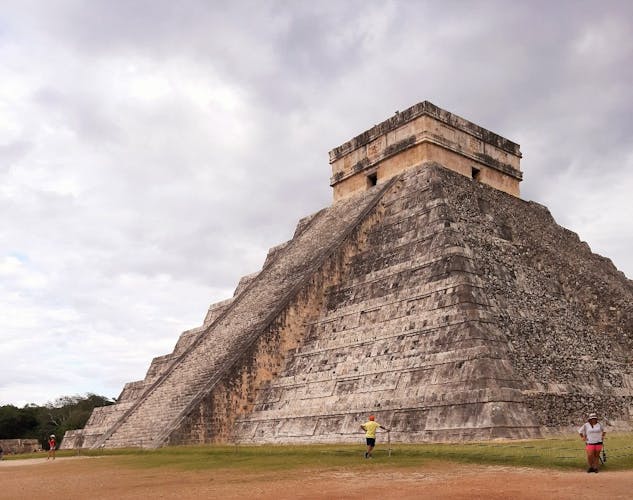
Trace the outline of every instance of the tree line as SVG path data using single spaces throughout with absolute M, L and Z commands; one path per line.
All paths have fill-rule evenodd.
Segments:
M 43 406 L 28 404 L 21 408 L 11 405 L 0 406 L 0 439 L 38 439 L 44 448 L 49 435 L 54 433 L 60 443 L 66 430 L 82 429 L 91 415 L 93 408 L 114 404 L 113 399 L 89 393 L 83 396 L 65 396 Z

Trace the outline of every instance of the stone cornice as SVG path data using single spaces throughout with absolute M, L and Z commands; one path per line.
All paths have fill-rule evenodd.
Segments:
M 425 115 L 429 116 L 451 127 L 455 128 L 520 158 L 521 154 L 519 145 L 503 137 L 450 112 L 442 109 L 428 101 L 423 101 L 401 112 L 397 112 L 394 116 L 380 123 L 341 145 L 329 151 L 330 164 L 377 138 L 400 127 L 416 118 Z

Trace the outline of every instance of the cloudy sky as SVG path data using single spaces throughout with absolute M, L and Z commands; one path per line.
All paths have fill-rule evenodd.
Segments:
M 289 239 L 298 219 L 330 204 L 328 151 L 393 114 L 425 99 L 521 144 L 523 177 L 522 196 L 548 206 L 560 224 L 575 231 L 598 253 L 609 257 L 629 277 L 633 277 L 633 206 L 633 3 L 626 1 L 320 1 L 127 1 L 3 0 L 0 13 L 0 404 L 46 403 L 62 396 L 91 392 L 116 398 L 125 382 L 143 378 L 153 356 L 170 353 L 181 331 L 200 325 L 209 304 L 230 297 L 240 277 L 260 269 L 268 248 Z

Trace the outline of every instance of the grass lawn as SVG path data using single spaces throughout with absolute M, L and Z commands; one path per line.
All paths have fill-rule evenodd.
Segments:
M 172 467 L 184 470 L 229 469 L 256 471 L 280 471 L 306 468 L 371 467 L 378 465 L 399 468 L 416 467 L 432 461 L 447 461 L 491 465 L 564 469 L 582 469 L 586 462 L 583 443 L 578 437 L 519 441 L 487 442 L 460 444 L 404 444 L 392 443 L 391 457 L 383 434 L 380 438 L 372 460 L 363 460 L 364 447 L 361 443 L 354 445 L 339 444 L 321 445 L 230 446 L 226 445 L 188 446 L 167 447 L 154 450 L 131 449 L 81 450 L 82 456 L 118 456 L 118 463 L 141 468 Z M 605 443 L 607 456 L 606 470 L 633 470 L 633 433 L 615 433 L 609 435 Z M 17 460 L 25 458 L 46 457 L 45 453 L 4 456 L 8 460 Z M 57 457 L 76 456 L 77 452 L 69 450 L 57 451 Z

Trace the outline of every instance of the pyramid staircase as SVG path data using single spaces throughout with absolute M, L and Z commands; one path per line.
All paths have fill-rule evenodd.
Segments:
M 383 193 L 393 184 L 394 180 L 365 194 L 348 199 L 318 213 L 298 229 L 298 234 L 280 250 L 276 252 L 266 265 L 232 301 L 184 350 L 135 400 L 99 439 L 91 447 L 155 447 L 164 444 L 187 416 L 258 337 L 265 327 L 271 323 L 328 254 L 332 252 L 355 226 L 375 205 Z

